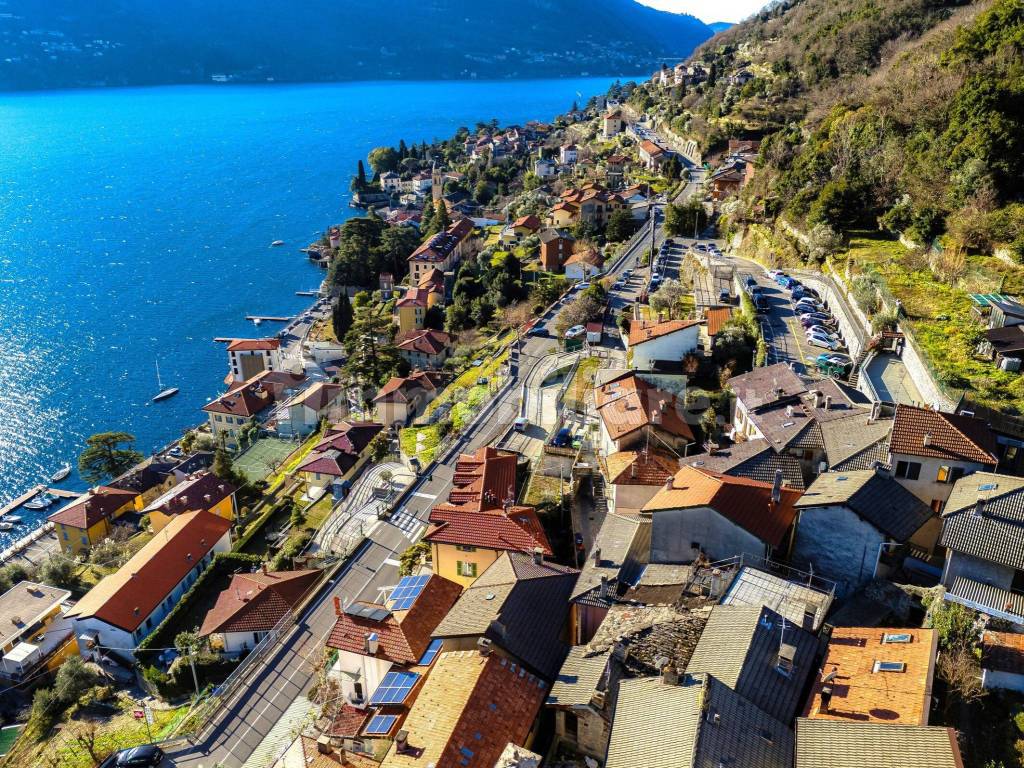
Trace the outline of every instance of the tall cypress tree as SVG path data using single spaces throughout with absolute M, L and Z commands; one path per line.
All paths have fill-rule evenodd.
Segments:
M 404 140 L 405 139 L 400 139 L 399 145 L 398 149 L 399 159 L 405 159 L 408 155 L 408 149 Z
M 353 315 L 353 310 L 347 294 L 347 288 L 343 288 L 342 294 L 336 302 L 333 308 L 332 317 L 332 325 L 336 339 L 342 340 L 352 325 Z
M 434 202 L 428 201 L 423 208 L 420 226 L 420 231 L 422 235 L 432 234 L 431 229 L 433 225 L 433 221 L 435 212 Z
M 451 222 L 447 208 L 443 200 L 437 202 L 436 206 L 435 227 L 435 231 L 442 232 L 446 230 L 451 224 Z
M 367 180 L 363 162 L 360 158 L 357 165 L 357 181 L 358 189 L 361 190 L 365 189 L 367 185 Z

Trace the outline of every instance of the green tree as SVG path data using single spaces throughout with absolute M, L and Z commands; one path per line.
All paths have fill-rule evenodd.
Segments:
M 665 208 L 665 219 L 664 226 L 666 233 L 670 236 L 692 236 L 695 229 L 702 221 L 706 223 L 707 218 L 701 203 L 695 199 L 682 204 L 670 203 Z
M 352 306 L 346 291 L 343 291 L 335 303 L 332 312 L 332 326 L 336 339 L 341 340 L 347 332 L 351 325 L 353 318 L 353 311 Z
M 352 325 L 343 341 L 347 355 L 343 368 L 349 376 L 370 386 L 380 386 L 397 373 L 408 372 L 408 364 L 400 355 L 392 342 L 395 328 L 389 315 L 378 312 L 376 307 L 370 306 L 357 308 Z
M 87 448 L 79 455 L 78 466 L 82 478 L 88 482 L 95 483 L 120 475 L 142 460 L 142 454 L 131 447 L 136 439 L 128 432 L 110 431 L 91 435 L 86 441 Z
M 436 231 L 441 232 L 445 231 L 452 223 L 448 212 L 447 207 L 443 201 L 438 201 L 436 207 L 436 213 L 435 217 L 436 223 Z
M 391 147 L 382 146 L 374 149 L 370 152 L 368 157 L 369 163 L 374 172 L 378 174 L 390 171 L 395 171 L 398 167 L 400 158 L 395 149 Z
M 233 463 L 230 452 L 227 450 L 225 441 L 223 436 L 218 441 L 214 454 L 211 469 L 214 475 L 224 480 L 233 481 L 236 479 L 236 473 L 233 467 Z
M 43 582 L 59 588 L 69 589 L 78 586 L 78 567 L 74 561 L 62 554 L 58 553 L 51 556 L 41 567 L 39 575 Z
M 605 232 L 606 239 L 611 242 L 620 242 L 629 238 L 633 234 L 634 228 L 634 220 L 629 212 L 624 209 L 620 209 L 613 212 L 609 218 Z
M 367 187 L 367 180 L 363 161 L 360 159 L 357 164 L 357 174 L 353 178 L 350 186 L 353 191 L 364 191 Z
M 432 233 L 437 231 L 433 229 L 433 220 L 435 213 L 435 206 L 430 200 L 424 204 L 420 222 L 419 231 L 424 237 L 428 232 Z

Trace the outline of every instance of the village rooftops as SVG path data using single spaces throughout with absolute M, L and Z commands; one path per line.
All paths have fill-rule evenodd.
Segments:
M 588 593 L 594 592 L 590 597 L 606 604 L 615 596 L 618 588 L 623 590 L 639 576 L 650 548 L 650 520 L 637 517 L 608 513 L 605 518 L 596 536 L 594 545 L 583 566 L 571 594 L 571 599 L 575 600 Z M 607 594 L 601 595 L 602 578 L 605 582 Z
M 732 317 L 732 308 L 727 307 L 708 307 L 705 312 L 707 327 L 707 332 L 709 336 L 713 337 L 719 334 L 725 325 Z
M 82 529 L 88 529 L 103 519 L 109 519 L 111 515 L 138 495 L 136 491 L 103 486 L 97 486 L 46 518 L 51 522 Z
M 938 636 L 933 629 L 838 627 L 833 630 L 818 679 L 814 683 L 804 711 L 805 716 L 814 719 L 840 720 L 861 723 L 870 722 L 907 725 L 927 725 L 931 701 L 934 667 Z
M 306 389 L 295 394 L 286 402 L 286 406 L 301 405 L 307 407 L 315 411 L 319 412 L 336 399 L 345 390 L 342 385 L 318 380 Z
M 1017 569 L 1024 569 L 1024 478 L 984 472 L 977 472 L 958 479 L 942 512 L 942 530 L 940 544 L 953 551 Z
M 699 320 L 681 320 L 677 319 L 651 323 L 636 322 L 631 325 L 628 337 L 628 346 L 633 347 L 683 330 L 695 326 L 700 325 L 705 321 Z
M 466 589 L 432 634 L 435 638 L 485 637 L 546 678 L 554 679 L 568 649 L 562 638 L 569 605 L 568 600 L 578 573 L 575 569 L 544 561 L 538 562 L 530 555 L 505 551 Z
M 264 410 L 275 402 L 275 396 L 269 388 L 264 387 L 255 377 L 222 395 L 203 407 L 203 411 L 243 417 L 252 417 Z
M 422 287 L 414 287 L 407 290 L 401 298 L 395 304 L 396 308 L 409 307 L 427 307 L 428 301 L 429 289 Z
M 546 243 L 551 242 L 557 239 L 564 239 L 568 241 L 573 241 L 576 239 L 567 230 L 554 228 L 547 228 L 540 232 L 539 238 L 542 243 Z
M 599 268 L 603 267 L 604 259 L 596 249 L 587 247 L 575 251 L 566 259 L 565 264 L 566 266 L 579 263 L 586 264 Z
M 276 338 L 248 339 L 241 339 L 237 338 L 229 340 L 227 350 L 229 352 L 268 351 L 272 351 L 280 349 L 281 344 L 280 339 Z
M 870 469 L 876 464 L 888 464 L 888 440 L 893 424 L 892 416 L 879 416 L 877 407 L 873 407 L 869 412 L 859 411 L 844 418 L 821 421 L 819 426 L 829 470 L 838 471 Z
M 727 383 L 737 397 L 749 410 L 756 410 L 765 406 L 773 405 L 781 401 L 789 401 L 808 391 L 808 386 L 787 364 L 779 363 L 770 366 L 754 368 L 751 372 L 732 377 Z
M 894 479 L 873 469 L 844 472 L 826 472 L 819 475 L 796 504 L 797 509 L 834 506 L 845 506 L 883 533 L 899 542 L 907 542 L 932 516 L 931 508 L 907 490 Z
M 666 151 L 650 140 L 645 140 L 640 143 L 640 148 L 649 155 L 653 157 L 662 154 Z
M 674 394 L 657 389 L 633 373 L 629 373 L 612 381 L 595 387 L 595 405 L 612 440 L 617 440 L 646 426 L 653 426 L 689 441 L 693 440 L 692 430 L 680 414 L 682 406 Z
M 298 570 L 234 574 L 227 589 L 220 593 L 214 605 L 206 615 L 198 634 L 204 637 L 214 633 L 241 632 L 260 632 L 272 630 L 284 616 L 295 607 L 317 581 L 322 572 L 318 570 Z
M 449 258 L 459 245 L 472 233 L 474 226 L 470 219 L 464 218 L 448 226 L 446 231 L 435 234 L 425 243 L 419 246 L 409 257 L 409 261 L 432 262 L 442 262 Z
M 199 510 L 209 510 L 221 501 L 234 493 L 236 489 L 233 484 L 218 477 L 211 472 L 205 471 L 187 478 L 152 501 L 142 510 L 143 514 L 159 511 L 168 514 Z
M 24 633 L 34 628 L 58 605 L 68 600 L 71 596 L 71 591 L 29 581 L 20 581 L 0 596 L 0 649 L 21 639 Z
M 743 441 L 726 446 L 711 446 L 708 453 L 690 455 L 683 460 L 686 465 L 712 472 L 738 477 L 745 477 L 763 482 L 774 482 L 777 471 L 783 471 L 783 482 L 792 488 L 804 489 L 804 482 L 799 460 L 790 454 L 777 452 L 764 438 Z
M 109 624 L 133 633 L 167 596 L 231 528 L 231 521 L 204 511 L 196 511 L 175 516 L 170 522 L 114 573 L 103 578 L 66 615 L 80 618 L 95 617 Z
M 641 451 L 622 451 L 611 454 L 605 460 L 608 483 L 618 485 L 635 485 L 662 486 L 675 475 L 679 468 L 678 460 L 657 450 L 643 450 Z
M 806 681 L 812 673 L 818 642 L 815 635 L 793 624 L 774 611 L 763 606 L 718 605 L 714 607 L 686 669 L 688 674 L 710 673 L 746 699 L 780 721 L 789 723 L 800 709 Z
M 410 600 L 389 598 L 381 605 L 357 602 L 340 612 L 327 641 L 328 647 L 361 655 L 373 656 L 401 665 L 415 665 L 423 657 L 436 627 L 448 613 L 461 594 L 461 587 L 453 582 L 436 575 L 429 575 L 422 586 L 415 582 L 418 592 Z M 377 636 L 377 644 L 373 654 L 367 639 L 372 633 Z
M 964 768 L 955 730 L 951 728 L 868 722 L 847 722 L 799 718 L 796 724 L 795 768 L 935 768 Z
M 896 410 L 890 441 L 890 450 L 894 454 L 956 460 L 995 466 L 998 462 L 995 435 L 982 420 L 968 416 L 946 413 L 930 409 L 898 404 Z
M 546 683 L 512 660 L 494 653 L 484 655 L 474 650 L 441 653 L 402 726 L 408 737 L 406 746 L 393 743 L 381 763 L 381 768 L 460 768 L 466 766 L 493 767 L 509 742 L 522 743 L 526 741 L 547 691 Z
M 680 470 L 668 484 L 643 506 L 643 514 L 655 515 L 661 510 L 709 507 L 774 548 L 781 545 L 796 516 L 795 505 L 802 492 L 783 485 L 779 490 L 779 502 L 773 500 L 773 484 L 720 474 L 688 466 Z
M 415 371 L 407 377 L 393 377 L 379 390 L 374 398 L 374 402 L 409 402 L 417 392 L 437 392 L 444 388 L 451 378 L 450 374 L 432 371 Z
M 431 329 L 420 329 L 407 331 L 397 336 L 394 341 L 396 348 L 412 352 L 417 352 L 428 355 L 439 355 L 452 345 L 452 337 L 447 333 Z
M 623 681 L 620 686 L 605 766 L 609 768 L 701 768 L 708 766 L 734 766 L 745 768 L 788 768 L 792 767 L 793 733 L 785 725 L 752 704 L 711 675 L 680 675 L 675 682 L 667 682 L 661 677 L 650 677 Z
M 536 215 L 529 214 L 520 217 L 513 222 L 513 228 L 518 228 L 523 227 L 535 232 L 541 228 L 542 223 Z
M 297 471 L 317 473 L 340 477 L 346 474 L 357 462 L 359 457 L 375 436 L 385 429 L 383 425 L 375 422 L 347 420 L 327 429 L 322 439 L 315 445 L 306 458 L 298 467 Z

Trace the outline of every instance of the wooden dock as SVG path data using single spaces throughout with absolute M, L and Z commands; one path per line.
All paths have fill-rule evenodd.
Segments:
M 249 321 L 272 322 L 288 322 L 294 319 L 294 317 L 280 316 L 247 315 L 245 319 Z
M 23 504 L 44 491 L 53 496 L 66 499 L 73 499 L 83 495 L 79 492 L 56 488 L 49 488 L 44 484 L 38 484 L 27 491 L 7 504 L 0 508 L 0 517 L 13 512 L 23 505 Z

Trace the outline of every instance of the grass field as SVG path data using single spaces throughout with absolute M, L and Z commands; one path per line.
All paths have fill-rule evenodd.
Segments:
M 22 726 L 8 726 L 0 729 L 0 756 L 6 755 L 11 749 L 22 729 Z
M 296 443 L 276 438 L 260 438 L 249 448 L 235 458 L 233 464 L 235 469 L 251 481 L 261 480 L 267 478 L 281 462 L 285 460 L 297 447 Z

